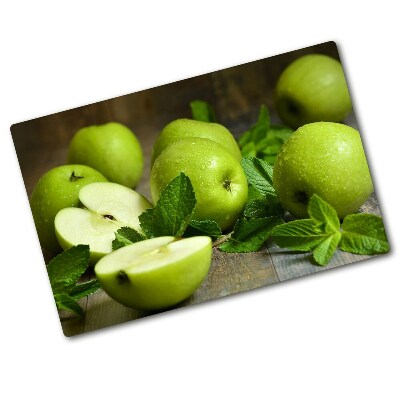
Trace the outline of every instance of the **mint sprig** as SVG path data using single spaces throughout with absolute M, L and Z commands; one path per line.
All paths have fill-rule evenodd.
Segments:
M 147 237 L 169 236 L 181 237 L 185 230 L 191 220 L 196 202 L 195 194 L 192 185 L 188 176 L 181 172 L 178 176 L 171 181 L 162 192 L 156 206 L 152 209 L 147 210 L 139 217 L 140 224 Z
M 88 268 L 90 255 L 89 250 L 89 246 L 85 245 L 78 245 L 66 250 L 52 259 L 47 266 L 47 270 L 55 301 L 58 309 L 68 310 L 76 313 L 82 316 L 83 312 L 81 306 L 76 302 L 81 298 L 89 295 L 97 291 L 101 287 L 96 279 L 82 283 L 78 283 L 79 279 Z
M 253 157 L 247 157 L 242 159 L 241 163 L 249 184 L 249 193 L 247 202 L 244 209 L 244 216 L 248 218 L 259 218 L 271 216 L 283 216 L 284 212 L 273 186 L 273 167 L 268 163 L 260 159 Z
M 191 220 L 185 231 L 183 236 L 190 237 L 188 236 L 205 235 L 210 236 L 214 240 L 219 238 L 222 234 L 221 229 L 218 224 L 214 221 L 210 220 Z
M 190 101 L 190 106 L 192 114 L 193 119 L 200 121 L 207 122 L 216 122 L 216 116 L 214 111 L 212 107 L 208 102 L 201 100 L 195 100 L 191 102 Z
M 133 243 L 144 240 L 147 238 L 142 234 L 138 232 L 134 229 L 130 227 L 122 227 L 116 232 L 115 233 L 115 238 L 112 243 L 112 250 L 114 251 L 120 248 Z
M 371 214 L 354 214 L 345 217 L 342 224 L 342 236 L 339 248 L 344 251 L 350 252 L 363 255 L 385 253 L 389 251 L 389 246 L 384 228 L 381 217 Z
M 248 130 L 242 134 L 238 141 L 243 157 L 256 157 L 265 161 L 273 165 L 277 155 L 284 142 L 290 137 L 293 132 L 292 128 L 280 125 L 272 125 L 270 122 L 270 116 L 268 108 L 263 104 L 260 108 L 258 119 L 256 123 Z
M 389 247 L 381 217 L 370 214 L 354 214 L 346 216 L 341 226 L 335 209 L 317 195 L 315 194 L 311 197 L 308 208 L 309 219 L 304 219 L 292 221 L 278 226 L 272 231 L 271 235 L 276 244 L 280 247 L 288 248 L 292 250 L 312 252 L 315 261 L 318 265 L 323 266 L 327 265 L 338 247 L 342 250 L 357 254 L 370 255 L 382 253 L 389 251 Z
M 230 238 L 219 246 L 219 249 L 225 252 L 235 252 L 237 253 L 254 252 L 259 250 L 270 235 L 272 230 L 284 221 L 277 217 L 266 217 L 262 218 L 249 219 L 243 218 L 238 220 L 235 225 L 234 230 Z

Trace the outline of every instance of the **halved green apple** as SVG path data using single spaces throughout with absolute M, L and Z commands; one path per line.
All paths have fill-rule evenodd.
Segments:
M 211 238 L 204 236 L 199 236 L 177 240 L 173 237 L 167 236 L 141 241 L 121 248 L 102 258 L 95 266 L 95 273 L 102 287 L 108 295 L 118 302 L 129 307 L 147 310 L 163 309 L 177 304 L 192 295 L 204 279 L 210 268 L 212 252 Z
M 91 263 L 93 264 L 106 254 L 112 252 L 112 242 L 115 237 L 115 232 L 120 228 L 124 226 L 129 226 L 140 232 L 141 232 L 140 224 L 138 218 L 141 213 L 152 206 L 143 196 L 131 189 L 119 184 L 108 182 L 96 182 L 84 186 L 79 192 L 79 200 L 86 208 L 67 207 L 58 212 L 55 218 L 55 228 L 56 236 L 61 246 L 66 249 L 79 244 L 88 244 L 90 248 L 90 253 Z

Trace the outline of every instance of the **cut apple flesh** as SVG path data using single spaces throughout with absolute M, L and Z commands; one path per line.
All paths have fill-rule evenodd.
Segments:
M 142 195 L 129 188 L 116 183 L 106 182 L 97 182 L 101 184 L 94 183 L 84 186 L 79 193 L 79 199 L 86 208 L 104 216 L 111 216 L 116 220 L 141 232 L 140 224 L 138 218 L 141 213 L 152 206 Z
M 90 248 L 92 262 L 96 262 L 98 259 L 112 251 L 112 242 L 115 237 L 115 232 L 124 225 L 117 221 L 107 218 L 85 209 L 70 207 L 61 210 L 56 216 L 55 221 L 55 230 L 57 238 L 61 246 L 66 249 L 79 244 L 87 244 Z
M 169 307 L 178 303 L 190 296 L 199 286 L 208 272 L 211 262 L 212 249 L 210 237 L 199 236 L 185 239 L 176 240 L 172 237 L 160 237 L 139 242 L 121 248 L 102 258 L 95 266 L 95 273 L 103 289 L 115 300 L 129 307 L 144 309 L 159 309 Z
M 93 264 L 106 254 L 112 252 L 112 242 L 115 238 L 115 232 L 120 228 L 126 226 L 131 227 L 140 232 L 141 232 L 140 226 L 138 218 L 141 213 L 152 206 L 144 197 L 133 190 L 119 184 L 108 182 L 101 182 L 100 186 L 96 182 L 84 186 L 79 192 L 79 200 L 87 209 L 69 207 L 61 210 L 56 216 L 54 220 L 56 236 L 61 246 L 66 249 L 79 244 L 88 244 L 90 248 L 91 263 Z

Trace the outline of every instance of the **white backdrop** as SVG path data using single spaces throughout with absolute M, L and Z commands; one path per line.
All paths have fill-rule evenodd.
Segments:
M 391 1 L 380 1 L 380 8 L 340 0 L 328 5 L 318 1 L 282 2 L 231 1 L 224 4 L 206 0 L 189 5 L 186 1 L 150 2 L 137 6 L 128 1 L 65 1 L 15 1 L 0 5 L 0 90 L 1 254 L 1 374 L 0 397 L 7 399 L 37 398 L 62 400 L 74 398 L 115 399 L 128 397 L 138 399 L 262 399 L 399 399 L 398 379 L 400 352 L 399 306 L 400 302 L 398 241 L 400 236 L 399 200 L 399 130 L 398 126 L 399 100 L 398 22 Z M 63 336 L 48 282 L 9 128 L 14 123 L 296 49 L 330 40 L 337 42 L 347 76 L 392 249 L 391 254 L 350 266 L 147 319 L 68 339 Z

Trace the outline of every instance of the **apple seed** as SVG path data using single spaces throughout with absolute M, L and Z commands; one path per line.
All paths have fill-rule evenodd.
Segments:
M 129 278 L 127 274 L 122 270 L 118 272 L 117 279 L 120 284 L 124 284 L 128 282 L 129 282 Z

